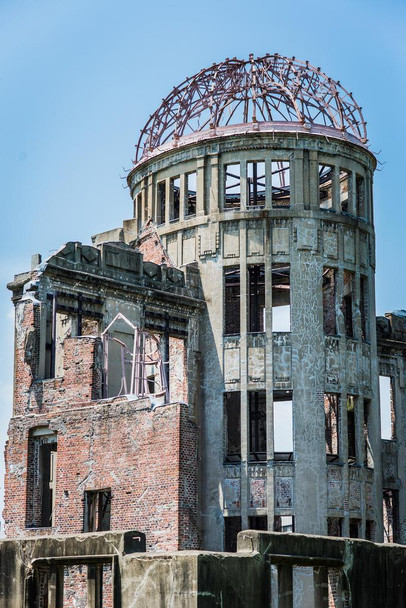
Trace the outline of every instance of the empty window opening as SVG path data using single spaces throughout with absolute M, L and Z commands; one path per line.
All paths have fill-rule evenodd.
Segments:
M 369 310 L 368 285 L 368 281 L 366 277 L 361 276 L 360 281 L 360 304 L 361 326 L 361 330 L 362 340 L 367 341 L 369 340 Z
M 56 480 L 56 465 L 57 443 L 56 434 L 47 428 L 37 428 L 30 432 L 28 453 L 27 490 L 27 527 L 50 527 L 54 525 L 55 500 Z
M 187 193 L 186 208 L 186 215 L 191 216 L 196 214 L 196 208 L 197 186 L 197 176 L 196 172 L 191 172 L 186 175 L 186 189 Z
M 157 192 L 157 224 L 159 225 L 165 223 L 166 205 L 166 182 L 162 181 L 158 183 Z
M 333 206 L 333 197 L 332 195 L 333 191 L 332 187 L 333 179 L 333 174 L 334 168 L 329 165 L 319 164 L 319 204 L 321 209 L 331 209 Z
M 266 395 L 265 391 L 248 392 L 249 402 L 249 429 L 250 451 L 250 461 L 266 461 Z
M 342 535 L 342 519 L 337 517 L 328 517 L 327 520 L 327 530 L 328 536 L 339 537 L 343 536 Z
M 384 539 L 384 543 L 396 543 L 399 539 L 399 511 L 398 490 L 391 490 L 383 490 L 383 519 Z
M 139 193 L 136 198 L 136 208 L 137 228 L 138 233 L 141 229 L 143 224 L 142 219 L 142 195 L 143 194 Z
M 350 191 L 350 186 L 349 188 L 350 180 L 350 175 L 347 170 L 341 169 L 339 174 L 340 194 L 340 201 L 341 211 L 348 213 L 350 209 L 349 207 Z
M 365 181 L 363 177 L 357 174 L 356 177 L 356 213 L 358 217 L 364 218 L 366 217 L 365 208 Z
M 237 548 L 237 537 L 238 533 L 242 530 L 242 524 L 241 517 L 237 516 L 230 517 L 224 517 L 224 550 L 227 552 L 236 552 Z
M 324 268 L 323 273 L 323 281 L 322 285 L 323 291 L 323 321 L 324 333 L 328 335 L 337 335 L 336 310 L 336 277 L 337 273 L 336 269 L 330 268 Z
M 350 519 L 349 522 L 349 537 L 352 538 L 360 538 L 360 532 L 361 520 L 357 519 Z
M 369 424 L 370 404 L 370 400 L 365 399 L 363 403 L 364 407 L 363 433 L 364 441 L 364 465 L 372 469 L 374 465 L 372 450 L 370 442 L 369 433 Z
M 249 529 L 267 531 L 268 527 L 267 526 L 267 518 L 266 514 L 261 516 L 249 516 L 248 519 L 248 523 Z
M 264 265 L 248 266 L 249 297 L 248 306 L 248 324 L 250 332 L 264 332 L 265 293 L 265 270 Z
M 291 393 L 287 392 L 278 393 L 276 391 L 273 398 L 274 422 L 273 428 L 274 432 L 274 459 L 286 461 L 293 459 L 293 419 L 292 398 Z
M 224 204 L 224 208 L 237 208 L 240 206 L 241 196 L 241 189 L 240 166 L 239 162 L 234 164 L 230 164 L 225 166 L 225 183 Z
M 388 376 L 379 376 L 380 407 L 381 419 L 381 439 L 394 440 L 396 436 L 395 421 L 395 413 L 393 389 L 393 379 Z
M 170 179 L 171 204 L 170 211 L 170 221 L 174 221 L 179 220 L 180 206 L 180 177 Z
M 290 269 L 289 265 L 283 264 L 272 264 L 272 332 L 291 332 L 291 316 L 290 281 Z
M 168 402 L 169 396 L 167 375 L 161 351 L 163 347 L 161 339 L 147 330 L 142 330 L 134 325 L 123 315 L 119 313 L 102 333 L 104 361 L 103 376 L 103 397 L 112 397 L 124 394 L 129 394 L 143 397 L 153 394 L 164 402 Z M 165 362 L 170 358 L 165 355 Z
M 339 455 L 339 406 L 340 402 L 339 395 L 335 393 L 325 393 L 324 396 L 325 424 L 325 433 L 326 447 L 327 463 L 338 459 Z
M 241 459 L 241 429 L 240 422 L 241 418 L 240 409 L 240 392 L 235 391 L 235 392 L 224 393 L 224 418 L 225 440 L 225 462 L 239 462 Z
M 365 539 L 374 542 L 375 538 L 375 522 L 372 520 L 366 520 L 365 525 Z
M 289 515 L 284 516 L 278 515 L 274 515 L 274 531 L 288 533 L 294 533 L 294 517 Z
M 289 161 L 282 160 L 280 161 L 275 161 L 271 163 L 272 179 L 272 207 L 275 208 L 279 207 L 284 208 L 289 207 L 291 195 L 290 188 L 290 165 Z
M 101 489 L 103 490 L 89 491 L 85 491 L 85 507 L 84 530 L 86 532 L 110 530 L 111 504 L 111 489 Z
M 356 461 L 356 423 L 355 408 L 356 400 L 354 396 L 348 394 L 347 399 L 347 438 L 348 458 L 348 462 L 353 465 Z
M 265 163 L 262 161 L 258 162 L 247 162 L 247 189 L 248 195 L 247 197 L 249 206 L 265 206 Z
M 227 268 L 224 272 L 224 331 L 225 335 L 229 335 L 240 334 L 240 272 L 239 268 L 232 267 L 234 268 Z
M 353 313 L 354 289 L 354 273 L 349 271 L 344 270 L 344 286 L 341 309 L 344 317 L 345 334 L 347 338 L 354 338 Z

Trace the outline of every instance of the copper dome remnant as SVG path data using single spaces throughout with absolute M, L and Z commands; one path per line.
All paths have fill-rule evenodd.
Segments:
M 258 58 L 250 55 L 248 60 L 228 59 L 204 69 L 175 87 L 149 119 L 141 132 L 136 148 L 136 163 L 149 156 L 155 149 L 187 135 L 207 130 L 236 125 L 260 125 L 266 122 L 270 129 L 272 124 L 290 123 L 299 127 L 310 127 L 314 125 L 348 134 L 364 145 L 367 141 L 366 125 L 360 107 L 349 92 L 339 82 L 330 78 L 320 69 L 295 59 L 281 56 L 276 53 Z

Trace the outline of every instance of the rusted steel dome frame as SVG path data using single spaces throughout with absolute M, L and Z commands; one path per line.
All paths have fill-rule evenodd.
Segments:
M 305 125 L 319 125 L 350 133 L 363 144 L 367 143 L 366 123 L 363 118 L 361 110 L 351 94 L 340 83 L 329 78 L 320 69 L 295 59 L 274 54 L 255 59 L 251 54 L 248 60 L 229 59 L 205 69 L 185 80 L 168 95 L 143 128 L 136 147 L 136 162 L 149 155 L 153 150 L 169 141 L 192 133 L 236 124 L 283 121 Z

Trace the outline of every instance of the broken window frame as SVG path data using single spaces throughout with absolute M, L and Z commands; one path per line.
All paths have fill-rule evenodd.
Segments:
M 363 456 L 364 460 L 364 466 L 372 469 L 374 466 L 373 454 L 369 434 L 370 429 L 369 426 L 369 419 L 371 404 L 371 399 L 364 399 L 363 404 L 363 413 L 364 417 L 363 424 L 363 438 L 364 452 Z
M 185 178 L 186 192 L 186 198 L 185 213 L 186 217 L 191 217 L 196 215 L 197 201 L 197 171 L 193 171 L 186 174 Z M 194 182 L 194 191 L 191 187 L 191 181 Z M 194 176 L 194 179 L 191 177 Z
M 180 220 L 180 185 L 181 183 L 180 176 L 170 178 L 170 222 L 174 222 Z
M 341 414 L 340 410 L 341 404 L 341 397 L 339 393 L 325 392 L 324 397 L 325 427 L 325 434 L 326 456 L 327 462 L 335 462 L 340 460 L 341 450 L 340 442 L 341 440 Z
M 85 510 L 84 523 L 84 532 L 94 532 L 107 531 L 111 529 L 110 525 L 111 519 L 111 500 L 112 496 L 110 487 L 105 489 L 91 490 L 84 491 L 84 506 Z
M 241 288 L 240 279 L 240 267 L 228 267 L 224 269 L 224 335 L 239 335 L 241 331 L 240 322 L 240 292 Z
M 33 528 L 49 528 L 55 526 L 55 502 L 57 475 L 57 433 L 46 427 L 37 427 L 30 429 L 29 434 L 27 487 L 27 506 L 26 527 Z
M 271 268 L 272 282 L 272 332 L 278 333 L 291 331 L 291 296 L 290 273 L 290 264 L 273 263 Z M 277 314 L 276 309 L 283 308 L 285 308 L 285 312 L 288 313 L 288 322 L 285 327 L 286 319 L 282 319 L 276 320 Z M 287 301 L 287 303 L 275 304 L 276 301 L 281 299 Z
M 241 462 L 241 395 L 240 391 L 225 392 L 223 398 L 224 426 L 224 463 L 237 463 Z
M 161 225 L 165 224 L 166 218 L 166 180 L 162 180 L 157 183 L 157 225 Z
M 265 268 L 264 264 L 259 264 L 257 265 L 251 265 L 247 267 L 248 277 L 248 286 L 249 290 L 248 303 L 248 331 L 251 333 L 261 333 L 265 331 Z
M 355 273 L 344 269 L 344 281 L 341 308 L 343 314 L 344 328 L 346 338 L 355 339 L 354 328 L 354 303 Z
M 158 338 L 148 330 L 142 330 L 130 322 L 122 313 L 118 313 L 102 333 L 102 339 L 104 359 L 103 374 L 103 394 L 106 399 L 108 395 L 108 368 L 109 342 L 113 341 L 120 346 L 121 362 L 121 372 L 122 382 L 119 394 L 128 394 L 135 395 L 139 398 L 150 396 L 150 390 L 151 374 L 149 373 L 151 366 L 155 367 L 159 390 L 153 393 L 155 397 L 164 397 L 165 403 L 169 402 L 169 392 L 166 372 L 160 351 Z M 114 336 L 111 330 L 119 319 L 130 327 L 133 333 L 133 346 L 132 350 L 123 342 Z M 149 340 L 156 346 L 155 351 L 147 352 L 146 347 Z M 131 369 L 129 386 L 127 383 L 126 363 Z
M 247 207 L 265 207 L 265 198 L 266 186 L 265 182 L 266 178 L 265 169 L 265 161 L 247 161 Z
M 291 203 L 290 165 L 290 161 L 286 160 L 273 160 L 271 163 L 271 202 L 272 208 L 289 208 Z
M 323 274 L 322 286 L 323 294 L 323 330 L 326 335 L 337 335 L 337 319 L 336 308 L 337 286 L 337 269 L 330 267 L 323 267 Z
M 248 404 L 249 426 L 249 462 L 264 462 L 267 458 L 267 431 L 266 400 L 266 392 L 262 390 L 260 391 L 248 391 Z
M 241 204 L 241 167 L 239 162 L 224 164 L 224 209 L 239 209 Z
M 346 169 L 340 168 L 339 175 L 339 186 L 340 204 L 340 208 L 343 213 L 351 214 L 351 172 Z
M 383 489 L 383 519 L 384 543 L 397 543 L 399 540 L 399 491 L 396 489 Z M 387 521 L 385 525 L 385 515 L 386 514 Z
M 136 208 L 137 228 L 137 232 L 140 232 L 142 228 L 143 224 L 142 211 L 142 194 L 140 191 L 136 196 Z
M 357 400 L 355 396 L 351 395 L 347 395 L 347 449 L 348 463 L 352 465 L 352 464 L 356 464 L 357 460 L 357 431 L 356 433 L 357 425 L 356 410 Z
M 334 170 L 334 166 L 324 163 L 320 163 L 318 168 L 319 192 L 319 205 L 320 209 L 328 211 L 328 210 L 332 210 L 334 205 L 333 200 L 333 188 Z
M 274 448 L 273 457 L 275 461 L 281 461 L 285 462 L 294 460 L 294 420 L 293 397 L 292 391 L 273 391 L 273 438 Z M 280 440 L 275 438 L 282 427 L 282 432 L 285 436 L 284 440 L 286 443 L 286 447 L 292 449 L 286 449 L 280 450 L 277 444 Z M 279 413 L 279 407 L 285 408 L 289 408 L 288 412 Z M 286 419 L 289 423 L 289 428 L 286 427 Z M 279 405 L 283 403 L 284 405 Z

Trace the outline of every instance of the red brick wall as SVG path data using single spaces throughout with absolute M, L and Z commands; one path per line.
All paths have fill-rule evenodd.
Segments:
M 99 338 L 84 336 L 72 338 L 66 338 L 64 342 L 64 378 L 38 379 L 39 341 L 39 320 L 40 304 L 29 301 L 17 303 L 16 312 L 15 371 L 14 396 L 14 415 L 21 415 L 29 413 L 39 413 L 45 409 L 55 405 L 59 406 L 101 398 L 102 369 L 101 342 Z
M 128 401 L 120 397 L 108 402 L 83 404 L 80 408 L 52 408 L 52 412 L 15 417 L 11 420 L 6 451 L 5 505 L 4 514 L 6 535 L 10 537 L 46 533 L 79 533 L 83 531 L 84 509 L 84 491 L 111 488 L 111 530 L 136 529 L 146 534 L 148 550 L 174 550 L 198 547 L 197 519 L 197 428 L 189 418 L 188 405 L 176 403 L 151 410 L 149 399 Z M 47 424 L 57 433 L 57 484 L 54 528 L 26 530 L 27 452 L 29 429 Z

